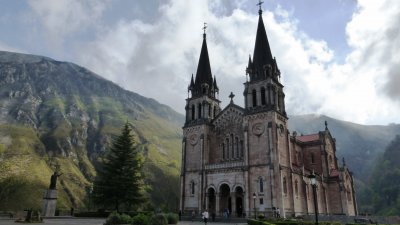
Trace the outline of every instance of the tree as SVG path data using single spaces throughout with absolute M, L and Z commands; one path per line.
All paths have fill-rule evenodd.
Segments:
M 371 176 L 368 184 L 360 191 L 360 202 L 364 209 L 370 209 L 370 213 L 375 213 L 379 215 L 387 215 L 385 216 L 398 215 L 400 212 L 400 135 L 396 135 L 395 139 L 387 146 L 382 156 L 377 161 L 374 171 Z
M 134 137 L 132 134 L 131 124 L 127 122 L 123 127 L 120 135 L 115 138 L 109 151 L 106 155 L 102 162 L 95 180 L 93 190 L 93 200 L 98 205 L 107 208 L 112 205 L 118 212 L 122 206 L 128 209 L 139 204 L 143 198 L 143 177 L 141 172 L 143 160 L 135 143 Z

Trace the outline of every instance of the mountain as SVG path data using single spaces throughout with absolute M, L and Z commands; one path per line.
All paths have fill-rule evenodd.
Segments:
M 56 164 L 61 166 L 62 175 L 58 181 L 59 198 L 58 209 L 81 208 L 87 206 L 90 196 L 91 183 L 96 173 L 95 170 L 98 160 L 106 150 L 115 135 L 119 133 L 124 123 L 129 120 L 133 125 L 139 148 L 141 148 L 145 157 L 144 171 L 147 177 L 148 192 L 153 203 L 157 205 L 168 204 L 164 207 L 176 208 L 178 203 L 181 131 L 184 118 L 169 107 L 154 100 L 123 89 L 117 85 L 104 79 L 88 70 L 72 63 L 58 61 L 45 57 L 0 51 L 0 210 L 21 209 L 31 207 L 41 209 L 43 191 L 48 187 L 51 175 Z

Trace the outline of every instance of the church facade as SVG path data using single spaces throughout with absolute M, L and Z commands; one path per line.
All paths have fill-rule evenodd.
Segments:
M 316 196 L 318 214 L 331 215 L 335 214 L 356 215 L 357 209 L 352 175 L 344 163 L 340 167 L 336 155 L 335 141 L 325 123 L 325 129 L 317 133 L 308 135 L 297 135 L 288 131 L 288 118 L 285 107 L 285 96 L 280 78 L 281 74 L 276 60 L 272 55 L 260 9 L 253 56 L 249 58 L 244 86 L 244 108 L 234 104 L 232 92 L 230 104 L 221 110 L 218 95 L 219 89 L 216 79 L 212 76 L 205 33 L 204 34 L 196 76 L 192 77 L 188 89 L 189 95 L 186 101 L 186 119 L 183 129 L 180 202 L 180 211 L 189 213 L 193 211 L 197 212 L 207 209 L 209 213 L 219 216 L 226 212 L 233 216 L 252 216 L 256 213 L 268 215 L 279 210 L 281 216 L 288 217 L 315 214 L 314 196 Z M 316 195 L 308 177 L 315 173 L 317 180 Z

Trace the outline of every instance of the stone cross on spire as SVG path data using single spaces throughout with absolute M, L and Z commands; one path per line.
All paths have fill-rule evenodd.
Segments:
M 259 1 L 259 3 L 255 4 L 259 6 L 259 14 L 262 14 L 262 8 L 261 7 L 264 2 L 263 2 L 260 0 Z
M 231 99 L 230 103 L 233 104 L 233 99 L 235 96 L 232 91 L 229 96 L 230 99 L 231 97 Z
M 204 35 L 205 36 L 206 35 L 207 23 L 204 22 L 204 25 L 202 29 L 204 30 L 203 36 Z

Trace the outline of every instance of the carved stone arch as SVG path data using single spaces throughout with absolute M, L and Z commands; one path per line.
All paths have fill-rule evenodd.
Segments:
M 247 189 L 245 189 L 243 184 L 234 184 L 232 188 L 232 191 L 235 192 L 236 192 L 237 187 L 238 188 L 241 188 L 243 191 L 244 194 L 246 190 Z
M 217 188 L 218 193 L 219 191 L 221 187 L 221 186 L 225 184 L 225 185 L 229 185 L 228 186 L 231 190 L 231 186 L 229 182 L 227 181 L 223 181 L 218 184 L 218 190 Z
M 207 186 L 206 190 L 208 193 L 208 190 L 213 189 L 215 193 L 218 193 L 216 188 L 214 184 L 211 184 Z

